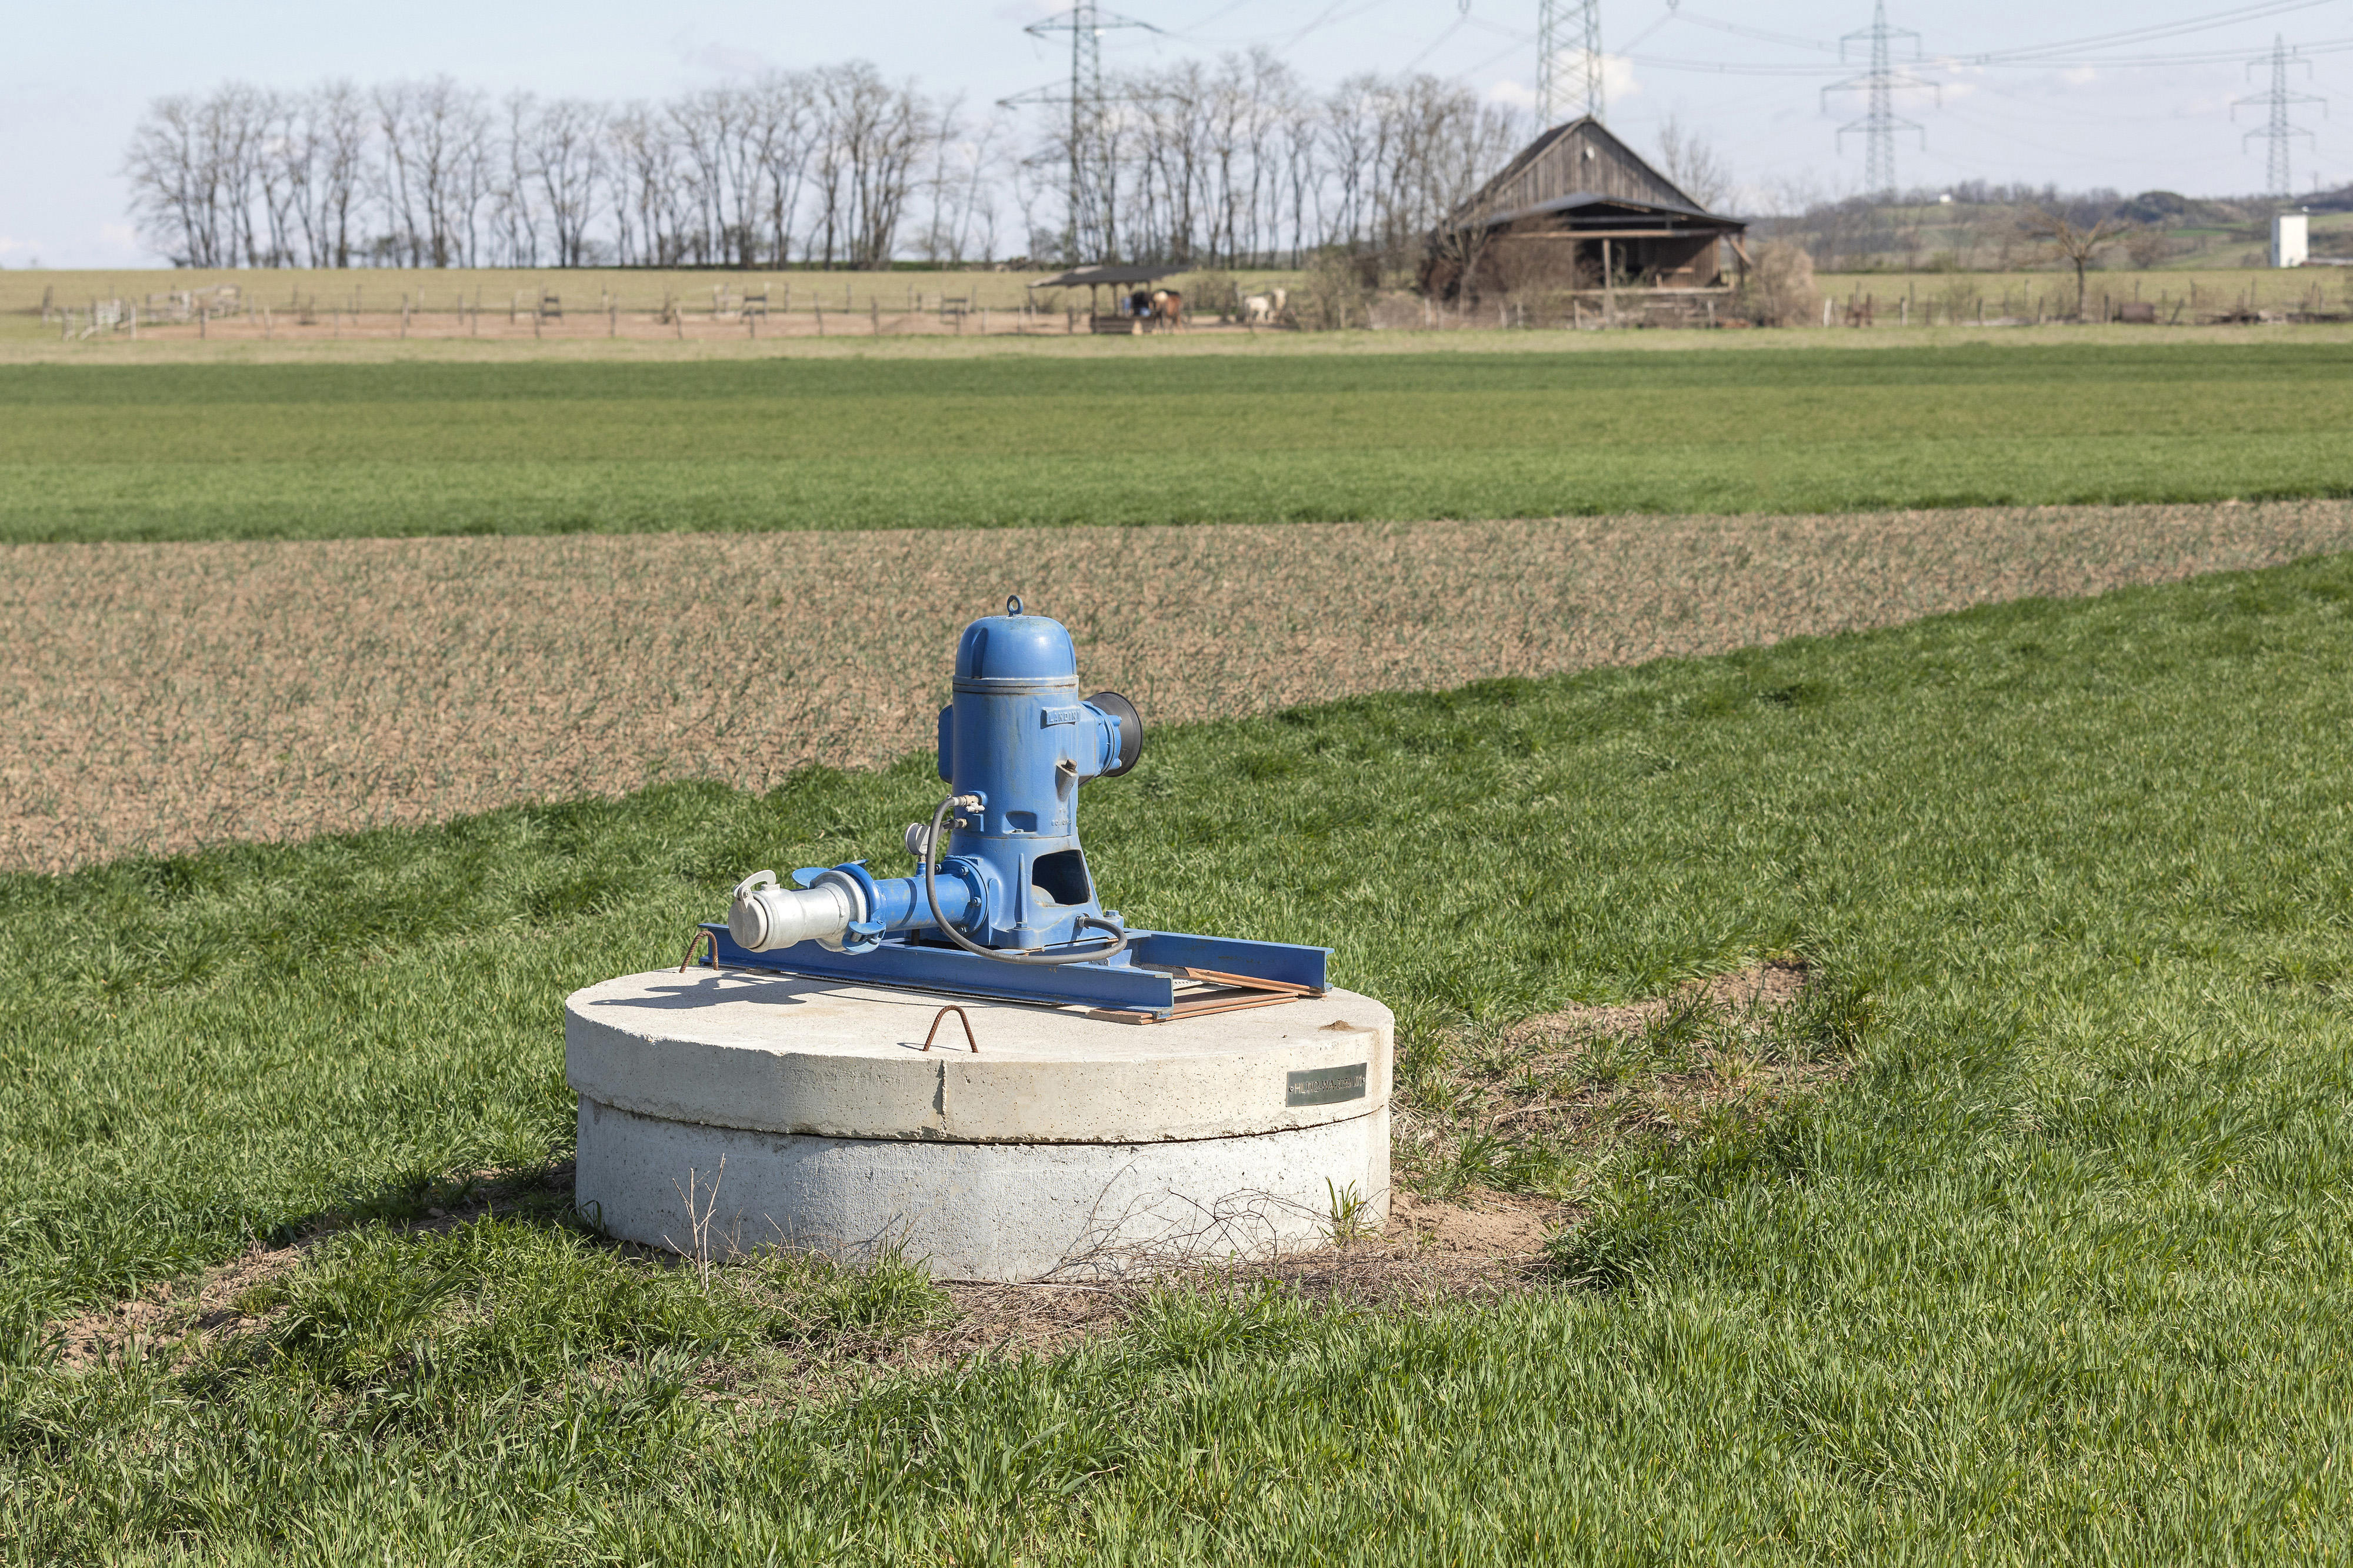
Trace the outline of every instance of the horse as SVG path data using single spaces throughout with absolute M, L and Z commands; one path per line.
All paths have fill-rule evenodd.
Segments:
M 1244 321 L 1251 324 L 1268 324 L 1275 321 L 1287 307 L 1287 289 L 1277 288 L 1268 294 L 1254 294 L 1241 300 Z
M 1154 291 L 1151 302 L 1155 330 L 1180 331 L 1183 324 L 1183 296 L 1176 291 L 1163 289 Z

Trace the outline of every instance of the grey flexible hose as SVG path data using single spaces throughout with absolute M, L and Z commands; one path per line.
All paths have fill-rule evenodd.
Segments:
M 988 949 L 973 942 L 944 918 L 936 890 L 936 869 L 940 838 L 949 809 L 956 803 L 956 795 L 944 798 L 935 812 L 923 852 L 924 889 L 935 922 L 958 946 L 975 954 L 1001 962 L 1041 965 L 1062 965 L 1108 957 L 1128 948 L 1129 937 L 1125 930 L 1096 916 L 1079 916 L 1078 926 L 1082 928 L 1091 926 L 1112 933 L 1119 939 L 1114 943 L 1080 952 L 1056 955 L 1014 952 Z

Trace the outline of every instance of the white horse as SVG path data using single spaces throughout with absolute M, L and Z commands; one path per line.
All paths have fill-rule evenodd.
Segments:
M 1287 309 L 1287 290 L 1277 287 L 1268 294 L 1253 294 L 1241 300 L 1245 321 L 1254 324 L 1272 322 Z

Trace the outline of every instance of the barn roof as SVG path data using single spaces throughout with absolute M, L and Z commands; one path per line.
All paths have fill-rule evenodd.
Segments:
M 1538 217 L 1562 217 L 1570 227 L 1600 226 L 1611 221 L 1646 220 L 1679 228 L 1741 232 L 1746 224 L 1708 212 L 1588 115 L 1551 128 L 1537 137 L 1449 217 L 1448 227 L 1497 226 Z
M 1185 267 L 1102 264 L 1073 268 L 1053 277 L 1033 282 L 1029 288 L 1064 287 L 1149 282 L 1187 270 Z

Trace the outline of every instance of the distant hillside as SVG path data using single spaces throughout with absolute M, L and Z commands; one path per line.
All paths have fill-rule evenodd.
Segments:
M 2260 267 L 2266 263 L 2271 217 L 2289 207 L 2311 213 L 2315 255 L 2353 255 L 2353 184 L 2286 202 L 2268 197 L 2191 197 L 2169 191 L 2063 193 L 2052 187 L 1995 186 L 1972 181 L 1948 188 L 1908 191 L 1892 199 L 1862 197 L 1816 204 L 1796 214 L 1753 216 L 1754 233 L 1802 244 L 1820 268 L 1841 271 L 2014 270 L 2057 264 L 2045 247 L 2020 234 L 2019 219 L 2034 207 L 2061 211 L 2081 226 L 2114 218 L 2130 226 L 2130 231 L 2101 253 L 2096 265 L 2113 270 Z

